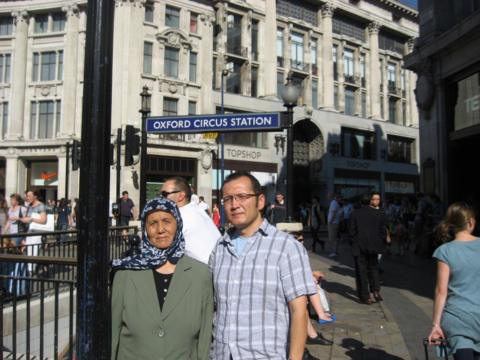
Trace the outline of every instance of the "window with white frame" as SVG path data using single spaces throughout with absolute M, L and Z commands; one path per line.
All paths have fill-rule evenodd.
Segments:
M 242 16 L 237 14 L 227 14 L 227 52 L 233 54 L 242 55 L 242 26 L 241 24 L 242 20 Z
M 317 39 L 312 39 L 311 54 L 310 53 L 312 68 L 312 74 L 314 75 L 318 75 L 317 58 Z
M 238 62 L 232 62 L 233 65 L 232 70 L 227 76 L 226 83 L 226 90 L 228 93 L 241 94 L 242 90 L 241 77 L 241 70 L 242 64 Z
M 191 12 L 190 15 L 190 33 L 197 33 L 198 31 L 198 14 Z
M 318 80 L 316 79 L 312 79 L 312 106 L 315 110 L 316 109 L 318 108 Z
M 166 76 L 174 78 L 178 78 L 179 53 L 179 49 L 169 47 L 165 47 L 165 51 L 164 72 Z
M 332 49 L 332 54 L 333 72 L 333 76 L 335 81 L 339 80 L 338 79 L 338 61 L 337 63 L 338 56 L 337 51 L 337 47 L 335 44 Z
M 144 42 L 143 63 L 143 73 L 146 74 L 152 74 L 152 69 L 153 49 L 153 44 L 149 42 Z
M 180 9 L 170 6 L 166 6 L 165 22 L 165 26 L 173 28 L 179 28 L 180 16 Z
M 283 29 L 279 28 L 277 28 L 276 43 L 277 64 L 277 66 L 282 67 L 284 66 L 284 53 L 283 34 Z
M 66 23 L 65 17 L 65 13 L 61 12 L 57 12 L 59 13 L 53 13 L 52 16 L 52 31 L 55 32 L 61 32 L 65 30 L 65 21 Z
M 361 86 L 364 87 L 366 86 L 366 69 L 365 58 L 365 54 L 361 54 L 360 57 L 360 70 Z
M 258 39 L 259 25 L 259 21 L 257 20 L 252 20 L 251 37 L 251 48 L 252 60 L 257 61 L 258 61 Z
M 355 113 L 355 89 L 351 87 L 346 87 L 344 92 L 345 96 L 345 114 L 350 115 L 354 115 Z
M 291 53 L 292 67 L 298 69 L 303 70 L 304 62 L 304 38 L 303 34 L 295 32 L 291 32 Z
M 163 102 L 163 115 L 166 116 L 173 116 L 178 114 L 178 99 L 164 97 Z
M 258 67 L 254 66 L 252 66 L 251 69 L 251 97 L 257 97 L 258 91 L 257 93 L 258 83 Z
M 11 73 L 11 54 L 3 53 L 5 54 L 0 54 L 0 84 L 6 84 L 10 83 Z
M 54 81 L 59 81 L 63 80 L 63 50 L 54 50 L 56 51 L 34 52 L 33 57 L 32 82 Z
M 49 139 L 54 138 L 59 131 L 61 118 L 61 100 L 49 100 L 45 101 L 31 101 L 30 120 L 30 139 Z
M 34 32 L 37 33 L 46 33 L 48 30 L 48 23 L 49 15 L 47 14 L 38 14 L 34 16 Z
M 354 83 L 354 54 L 353 50 L 349 49 L 344 49 L 344 71 L 345 81 L 347 82 Z
M 7 102 L 0 102 L 0 107 L 1 121 L 0 126 L 1 124 L 1 129 L 0 134 L 1 132 L 2 139 L 5 139 L 8 131 L 8 123 L 9 107 L 9 103 Z
M 153 23 L 154 21 L 154 4 L 151 2 L 149 1 L 145 3 L 145 5 L 144 10 L 145 8 L 144 17 L 144 21 L 149 23 Z
M 396 86 L 396 65 L 393 63 L 388 63 L 387 66 L 387 71 L 388 87 L 390 92 L 395 92 Z
M 282 90 L 284 86 L 284 73 L 280 71 L 278 72 L 277 73 L 277 97 L 280 98 L 281 98 Z
M 2 15 L 1 17 L 0 15 L 0 36 L 7 36 L 12 35 L 13 25 L 13 18 L 10 16 L 6 16 Z
M 196 115 L 197 111 L 197 105 L 196 101 L 189 101 L 188 104 L 188 115 Z
M 197 53 L 193 52 L 190 52 L 189 63 L 189 81 L 192 82 L 196 82 L 197 80 Z

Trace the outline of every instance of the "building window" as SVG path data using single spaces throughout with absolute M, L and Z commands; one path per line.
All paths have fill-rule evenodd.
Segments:
M 198 14 L 191 12 L 190 15 L 190 33 L 197 33 L 198 31 Z
M 227 52 L 233 54 L 242 55 L 241 48 L 241 36 L 242 28 L 241 24 L 242 18 L 240 15 L 229 14 L 227 17 Z
M 361 93 L 361 105 L 362 117 L 365 118 L 367 117 L 367 98 L 366 93 L 367 92 L 363 91 Z
M 384 76 L 384 71 L 383 60 L 381 57 L 379 62 L 380 70 L 379 68 L 380 76 L 380 92 L 383 92 Z
M 402 68 L 401 73 L 401 83 L 402 97 L 404 98 L 406 97 L 406 93 L 405 78 L 405 72 Z
M 375 132 L 370 132 L 347 128 L 342 128 L 341 133 L 341 150 L 342 156 L 347 157 L 364 159 L 373 160 L 375 159 Z
M 174 48 L 166 47 L 165 50 L 165 67 L 164 71 L 166 76 L 176 78 L 178 78 L 178 70 L 179 54 L 179 50 Z
M 258 35 L 259 21 L 257 20 L 252 20 L 251 39 L 251 46 L 252 60 L 257 61 L 258 61 Z
M 189 63 L 189 81 L 192 82 L 196 82 L 197 80 L 197 53 L 193 52 L 190 52 Z
M 63 79 L 63 50 L 57 50 L 59 51 L 37 52 L 33 53 L 33 63 L 32 80 L 33 82 L 46 81 L 53 81 L 57 80 L 59 81 Z
M 312 106 L 315 110 L 316 109 L 318 108 L 318 80 L 316 79 L 312 79 Z
M 393 34 L 382 31 L 380 31 L 379 36 L 379 48 L 383 50 L 386 50 L 398 53 L 403 55 L 404 49 L 404 45 L 405 41 L 404 39 L 394 35 Z
M 164 97 L 163 104 L 163 116 L 173 116 L 177 115 L 178 111 L 177 109 L 178 101 L 177 99 L 170 98 Z
M 335 81 L 338 81 L 338 63 L 337 58 L 338 60 L 337 50 L 337 46 L 333 46 L 332 53 L 333 72 L 333 76 Z
M 11 63 L 11 54 L 0 54 L 0 84 L 6 84 L 10 83 Z
M 296 69 L 304 70 L 304 37 L 302 33 L 291 32 L 291 62 L 292 60 L 291 66 Z
M 52 31 L 55 32 L 60 32 L 64 31 L 65 27 L 65 13 L 61 12 L 57 13 L 52 14 Z
M 215 57 L 213 58 L 212 67 L 212 89 L 215 89 L 216 87 L 217 71 L 216 72 L 217 62 L 217 58 Z
M 406 101 L 402 101 L 402 125 L 405 126 L 407 125 L 407 116 Z
M 48 31 L 48 18 L 49 18 L 48 14 L 36 14 L 34 18 L 34 24 L 35 22 L 34 31 L 36 33 L 44 33 Z
M 398 122 L 397 121 L 396 113 L 397 111 L 397 101 L 395 98 L 391 97 L 389 99 L 389 122 L 394 123 Z
M 338 86 L 336 83 L 334 86 L 334 106 L 336 110 L 339 110 L 339 95 Z
M 365 41 L 365 24 L 362 23 L 350 18 L 339 15 L 335 13 L 332 20 L 332 31 L 334 34 L 345 35 L 354 38 L 363 42 Z
M 144 42 L 143 61 L 143 73 L 146 74 L 152 74 L 152 69 L 153 49 L 153 44 L 149 42 Z
M 314 75 L 318 75 L 317 58 L 317 39 L 312 39 L 311 55 L 312 73 Z
M 390 93 L 395 93 L 396 91 L 396 65 L 392 63 L 388 63 L 387 66 L 387 75 L 388 85 L 388 89 Z
M 365 56 L 366 55 L 362 54 L 360 56 L 360 73 L 361 83 L 361 87 L 365 88 L 366 86 L 366 71 Z
M 354 115 L 355 113 L 355 91 L 354 89 L 350 87 L 346 87 L 345 90 L 345 114 L 350 115 Z
M 283 29 L 279 28 L 277 29 L 276 42 L 277 64 L 278 67 L 282 67 L 284 66 L 284 62 L 283 33 Z
M 232 71 L 227 75 L 226 84 L 226 91 L 230 93 L 239 94 L 241 93 L 241 64 L 240 64 L 236 62 L 231 63 L 233 64 Z
M 281 98 L 282 90 L 284 86 L 284 73 L 282 72 L 277 72 L 277 97 L 280 98 Z
M 251 96 L 253 97 L 257 97 L 257 91 L 258 73 L 258 68 L 254 66 L 252 66 L 251 69 Z
M 413 158 L 412 154 L 414 141 L 413 139 L 405 138 L 394 136 L 387 136 L 388 161 L 406 163 L 412 163 L 412 158 Z
M 354 76 L 354 53 L 353 51 L 349 49 L 345 49 L 344 52 L 344 71 L 345 81 L 351 83 L 355 83 Z
M 1 120 L 1 134 L 3 139 L 5 139 L 8 131 L 8 113 L 9 111 L 8 106 L 9 106 L 8 102 L 4 102 L 0 103 L 0 111 L 2 119 Z
M 10 16 L 0 16 L 0 36 L 8 36 L 12 34 L 13 26 L 13 18 Z
M 59 128 L 61 117 L 61 100 L 55 101 L 47 101 L 31 102 L 31 115 L 30 138 L 33 139 L 47 139 L 54 138 Z
M 144 21 L 149 23 L 153 23 L 154 21 L 154 4 L 151 2 L 150 2 L 145 3 Z
M 197 103 L 194 101 L 189 101 L 188 104 L 188 115 L 196 115 L 197 111 Z
M 304 21 L 314 26 L 317 26 L 318 9 L 318 5 L 316 4 L 305 2 L 286 0 L 277 0 L 276 3 L 277 3 L 276 7 L 277 15 L 285 16 L 286 17 L 290 17 Z
M 385 113 L 384 102 L 384 98 L 381 94 L 380 99 L 380 104 L 381 118 L 385 119 Z
M 179 28 L 180 9 L 170 6 L 166 6 L 165 25 L 168 27 L 175 28 Z

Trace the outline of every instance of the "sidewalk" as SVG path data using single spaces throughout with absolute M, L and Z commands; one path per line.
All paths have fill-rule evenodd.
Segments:
M 312 355 L 322 360 L 359 359 L 372 360 L 423 359 L 421 339 L 429 329 L 432 304 L 431 300 L 425 293 L 430 294 L 430 285 L 423 293 L 408 290 L 406 286 L 399 286 L 399 278 L 414 282 L 416 272 L 424 275 L 418 280 L 430 283 L 430 261 L 428 261 L 428 271 L 423 267 L 405 265 L 401 262 L 409 261 L 407 255 L 404 260 L 385 261 L 386 269 L 389 273 L 386 277 L 386 285 L 382 291 L 384 301 L 370 305 L 361 304 L 357 301 L 352 257 L 348 245 L 342 245 L 341 250 L 341 256 L 333 259 L 326 257 L 327 251 L 316 254 L 309 252 L 312 269 L 324 271 L 326 279 L 322 285 L 326 291 L 331 305 L 331 310 L 337 317 L 337 321 L 333 324 L 320 326 L 313 324 L 325 337 L 334 341 L 333 346 L 306 345 Z M 306 233 L 305 242 L 307 249 L 310 249 L 311 240 Z M 392 287 L 388 287 L 390 277 L 398 277 L 390 282 Z M 406 332 L 411 332 L 410 336 Z

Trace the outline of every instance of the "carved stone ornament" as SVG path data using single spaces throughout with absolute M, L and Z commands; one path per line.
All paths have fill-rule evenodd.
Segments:
M 170 82 L 168 85 L 168 91 L 173 94 L 177 93 L 178 89 L 177 84 L 173 82 Z
M 75 4 L 70 4 L 63 7 L 62 6 L 62 11 L 66 13 L 67 17 L 77 16 L 78 18 L 79 14 L 79 9 L 78 5 L 74 3 Z
M 374 21 L 368 24 L 368 28 L 369 34 L 378 34 L 379 31 L 381 26 L 379 22 Z
M 168 36 L 167 40 L 170 45 L 179 45 L 180 41 L 180 38 L 178 34 L 176 33 L 170 33 Z
M 334 5 L 331 3 L 325 3 L 321 8 L 322 16 L 325 17 L 332 17 L 335 9 Z
M 45 85 L 41 87 L 41 91 L 40 91 L 42 96 L 46 96 L 50 95 L 50 93 L 51 87 L 47 85 Z
M 212 164 L 212 154 L 210 150 L 203 150 L 201 156 L 201 165 L 202 167 L 205 171 L 206 172 L 211 168 Z
M 23 22 L 27 22 L 29 16 L 27 11 L 25 10 L 19 10 L 11 13 L 13 18 L 14 18 L 15 24 Z
M 115 6 L 117 7 L 125 5 L 129 5 L 142 7 L 145 6 L 146 2 L 146 0 L 115 0 Z
M 434 101 L 435 90 L 434 89 L 434 83 L 431 68 L 431 62 L 427 59 L 422 65 L 417 77 L 416 87 L 414 91 L 417 103 L 418 108 L 428 113 Z
M 191 43 L 188 36 L 180 30 L 168 28 L 161 32 L 156 34 L 156 38 L 160 45 L 167 45 L 172 46 L 178 48 L 182 47 L 186 49 L 191 49 Z

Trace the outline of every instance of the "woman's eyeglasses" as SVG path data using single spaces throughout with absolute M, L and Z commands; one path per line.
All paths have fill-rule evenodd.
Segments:
M 239 194 L 229 195 L 222 198 L 221 201 L 223 205 L 231 203 L 234 200 L 240 203 L 243 203 L 250 198 L 259 195 L 255 193 L 251 194 L 240 193 L 242 194 Z
M 161 191 L 161 195 L 165 198 L 167 198 L 169 195 L 181 192 L 180 190 L 175 190 L 173 191 L 169 191 L 171 192 L 165 191 Z

